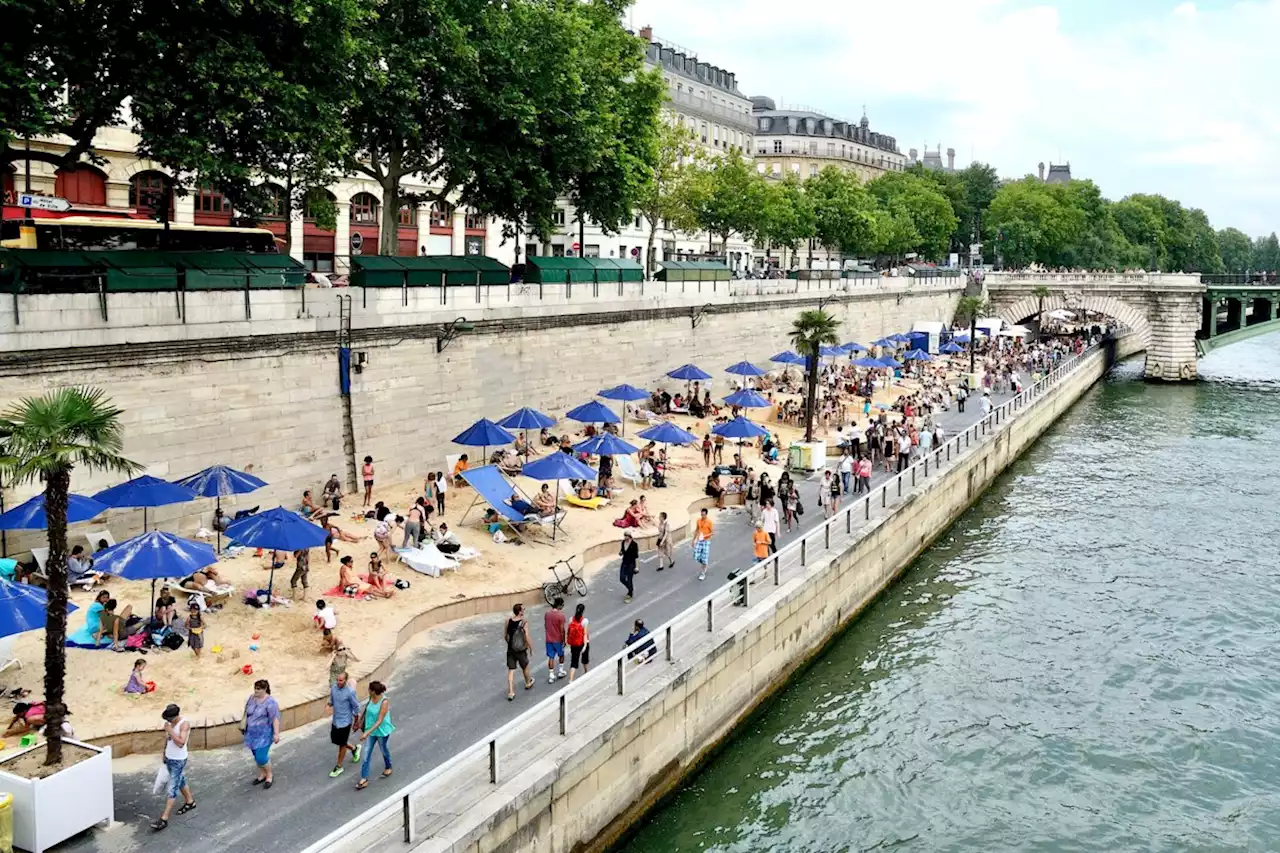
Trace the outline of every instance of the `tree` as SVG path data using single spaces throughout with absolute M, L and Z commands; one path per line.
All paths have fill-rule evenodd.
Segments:
M 1239 274 L 1249 271 L 1252 267 L 1252 242 L 1247 235 L 1235 228 L 1224 228 L 1217 233 L 1217 241 L 1225 272 Z
M 854 174 L 830 165 L 805 183 L 805 192 L 813 207 L 815 235 L 818 242 L 828 249 L 856 257 L 865 257 L 875 254 L 882 240 L 882 219 L 876 200 Z
M 796 353 L 806 358 L 807 379 L 805 443 L 813 442 L 813 427 L 816 404 L 817 377 L 821 346 L 837 345 L 839 322 L 832 315 L 820 309 L 810 309 L 802 312 L 793 322 L 791 333 L 791 341 Z
M 45 633 L 45 694 L 48 744 L 45 764 L 54 765 L 61 761 L 65 681 L 65 652 L 68 594 L 67 567 L 67 506 L 72 470 L 78 466 L 93 471 L 128 475 L 140 467 L 121 455 L 120 410 L 114 407 L 100 389 L 66 388 L 42 396 L 25 399 L 0 416 L 0 471 L 11 484 L 43 482 L 49 552 L 46 561 L 48 609 Z
M 654 247 L 658 230 L 663 227 L 678 231 L 694 231 L 698 226 L 690 205 L 689 188 L 701 157 L 701 148 L 695 144 L 693 133 L 683 126 L 662 122 L 659 126 L 657 152 L 651 179 L 642 187 L 635 209 L 645 218 L 648 228 L 648 236 L 644 262 L 647 278 L 653 278 L 655 254 Z
M 701 170 L 691 185 L 690 200 L 694 216 L 699 228 L 720 239 L 722 252 L 726 252 L 727 242 L 732 235 L 737 234 L 749 239 L 757 235 L 763 223 L 763 211 L 766 188 L 765 179 L 737 155 L 715 158 L 709 168 Z
M 1037 333 L 1043 335 L 1043 322 L 1044 300 L 1051 295 L 1051 289 L 1045 285 L 1041 284 L 1034 287 L 1031 292 L 1037 299 Z
M 889 172 L 870 182 L 866 187 L 893 216 L 910 222 L 916 238 L 907 251 L 916 251 L 929 260 L 938 260 L 945 256 L 950 245 L 950 239 L 957 226 L 957 219 L 949 201 L 929 180 L 917 174 L 905 172 Z M 894 231 L 904 239 L 911 233 L 900 226 Z
M 1075 244 L 1083 227 L 1084 213 L 1067 202 L 1065 195 L 1054 191 L 1053 187 L 1031 177 L 1004 185 L 992 201 L 986 222 L 988 241 L 994 245 L 1005 267 L 1019 268 L 1037 262 L 1055 266 L 1062 264 L 1061 256 L 1065 247 Z
M 986 303 L 980 296 L 963 296 L 959 301 L 956 311 L 956 318 L 968 322 L 970 326 L 969 339 L 969 374 L 975 373 L 976 334 L 976 320 L 989 310 Z
M 997 171 L 992 165 L 975 162 L 959 172 L 955 173 L 964 190 L 965 208 L 963 212 L 957 207 L 956 214 L 960 220 L 958 231 L 966 242 L 976 236 L 980 241 L 982 232 L 981 221 L 986 214 L 1001 184 Z
M 805 187 L 795 176 L 787 176 L 784 180 L 776 182 L 765 182 L 763 188 L 763 203 L 760 213 L 760 221 L 756 229 L 756 236 L 770 246 L 790 250 L 794 254 L 801 243 L 809 240 L 814 236 L 816 227 L 814 209 Z
M 1252 259 L 1252 269 L 1257 271 L 1274 272 L 1280 270 L 1280 243 L 1274 231 L 1267 237 L 1257 239 L 1254 244 Z

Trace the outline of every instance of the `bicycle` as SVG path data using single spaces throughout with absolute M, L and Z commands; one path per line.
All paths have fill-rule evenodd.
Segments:
M 559 561 L 548 568 L 555 576 L 555 581 L 544 583 L 543 588 L 544 597 L 548 605 L 552 605 L 555 599 L 569 592 L 574 592 L 581 597 L 585 597 L 587 593 L 587 586 L 584 578 L 578 574 L 572 565 L 571 557 Z M 565 565 L 569 571 L 568 577 L 562 580 L 556 568 L 561 565 Z

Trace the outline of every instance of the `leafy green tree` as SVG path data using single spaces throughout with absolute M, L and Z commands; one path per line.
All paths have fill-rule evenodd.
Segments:
M 1084 212 L 1070 203 L 1069 197 L 1032 177 L 1003 186 L 992 201 L 985 224 L 989 243 L 993 245 L 1005 266 L 1018 268 L 1036 262 L 1057 266 L 1063 263 L 1064 249 L 1074 244 L 1084 227 Z
M 976 331 L 976 320 L 988 311 L 988 305 L 981 296 L 965 296 L 960 299 L 956 309 L 956 318 L 964 322 L 968 322 L 970 327 L 969 338 L 969 374 L 975 373 Z
M 838 251 L 846 256 L 863 257 L 875 254 L 883 241 L 883 224 L 877 201 L 853 173 L 831 166 L 805 181 L 805 193 L 813 205 L 815 238 L 829 250 Z
M 814 208 L 803 184 L 792 174 L 781 181 L 764 183 L 762 196 L 763 200 L 759 224 L 754 235 L 774 248 L 789 250 L 794 254 L 802 243 L 814 238 L 816 226 Z
M 988 164 L 976 162 L 955 174 L 964 189 L 965 204 L 963 213 L 959 207 L 956 212 L 961 221 L 957 229 L 966 244 L 974 236 L 981 238 L 981 222 L 1000 187 L 1001 183 L 996 169 Z
M 917 174 L 906 172 L 888 172 L 867 184 L 868 189 L 893 216 L 904 218 L 910 222 L 917 238 L 909 248 L 932 260 L 943 258 L 950 246 L 951 236 L 957 227 L 957 220 L 950 201 L 927 179 Z M 895 232 L 904 236 L 908 233 L 904 228 Z
M 1252 268 L 1253 252 L 1253 245 L 1249 237 L 1239 230 L 1231 227 L 1220 230 L 1217 234 L 1217 238 L 1219 249 L 1225 272 L 1238 274 L 1247 272 Z
M 644 261 L 647 279 L 654 275 L 655 245 L 658 230 L 663 227 L 678 231 L 692 231 L 697 229 L 697 222 L 690 204 L 690 183 L 695 179 L 703 151 L 696 143 L 692 132 L 682 126 L 661 122 L 659 126 L 657 150 L 651 178 L 642 188 L 635 208 L 645 219 L 648 229 L 648 235 Z
M 1163 217 L 1153 207 L 1134 198 L 1130 197 L 1111 204 L 1112 216 L 1132 248 L 1131 263 L 1153 271 L 1162 269 L 1167 262 L 1165 247 L 1165 228 Z
M 725 156 L 714 159 L 710 167 L 700 171 L 690 185 L 690 200 L 695 219 L 701 229 L 720 239 L 723 253 L 730 237 L 737 234 L 749 239 L 756 237 L 764 224 L 763 212 L 766 191 L 765 180 L 746 162 L 737 156 Z
M 796 353 L 806 359 L 807 383 L 805 418 L 805 442 L 813 442 L 813 426 L 816 407 L 816 391 L 821 347 L 838 344 L 839 321 L 835 317 L 821 309 L 810 309 L 802 312 L 793 322 L 791 330 L 791 342 Z
M 1267 237 L 1257 239 L 1254 244 L 1252 268 L 1259 271 L 1275 272 L 1280 270 L 1280 243 L 1274 231 Z
M 67 508 L 72 470 L 79 467 L 90 471 L 129 475 L 140 467 L 121 455 L 120 409 L 115 408 L 100 389 L 64 388 L 39 397 L 25 398 L 0 416 L 0 472 L 10 484 L 42 483 L 47 524 L 48 555 L 46 559 L 48 606 L 45 633 L 45 671 L 44 684 L 46 708 L 47 766 L 61 762 L 66 665 L 65 654 L 68 595 L 67 560 Z

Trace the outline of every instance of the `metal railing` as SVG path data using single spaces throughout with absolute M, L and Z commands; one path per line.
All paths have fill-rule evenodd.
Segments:
M 601 716 L 597 713 L 579 725 L 573 709 L 626 695 L 649 683 L 661 669 L 637 665 L 658 660 L 675 663 L 678 654 L 691 654 L 712 644 L 715 631 L 749 610 L 756 602 L 788 580 L 799 578 L 820 557 L 849 548 L 860 536 L 862 525 L 895 509 L 909 493 L 965 456 L 971 448 L 1034 402 L 1092 356 L 1102 356 L 1102 348 L 1097 346 L 1063 359 L 1040 380 L 997 407 L 972 426 L 945 441 L 871 492 L 857 497 L 824 522 L 763 561 L 753 564 L 669 621 L 655 628 L 646 639 L 608 657 L 580 678 L 466 748 L 397 793 L 386 798 L 305 849 L 302 853 L 339 853 L 351 850 L 382 849 L 396 837 L 408 844 L 421 841 L 417 818 L 428 816 L 416 810 L 423 804 L 447 804 L 441 811 L 445 823 L 565 743 L 565 739 Z M 560 738 L 546 736 L 554 730 Z

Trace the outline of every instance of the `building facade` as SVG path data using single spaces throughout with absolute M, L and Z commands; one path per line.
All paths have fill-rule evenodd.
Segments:
M 944 165 L 941 146 L 939 142 L 938 148 L 931 150 L 925 145 L 923 159 L 919 155 L 918 149 L 910 148 L 908 155 L 908 166 L 919 163 L 925 168 L 940 172 L 955 172 L 955 148 L 946 148 L 946 161 Z
M 907 165 L 907 158 L 899 151 L 895 138 L 871 130 L 867 115 L 856 123 L 839 120 L 807 108 L 777 108 L 773 100 L 763 96 L 752 97 L 755 128 L 755 144 L 754 153 L 757 170 L 767 177 L 780 179 L 790 174 L 805 180 L 828 166 L 835 166 L 857 174 L 864 182 L 891 171 L 903 171 Z

